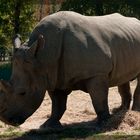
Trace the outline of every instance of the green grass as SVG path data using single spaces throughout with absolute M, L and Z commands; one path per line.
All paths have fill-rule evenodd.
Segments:
M 3 139 L 3 140 L 8 138 L 12 139 L 13 138 L 28 140 L 32 139 L 39 140 L 138 140 L 140 139 L 140 135 L 137 135 L 133 134 L 129 135 L 123 132 L 118 132 L 111 134 L 108 135 L 102 132 L 98 133 L 96 133 L 92 130 L 88 130 L 81 128 L 68 128 L 61 130 L 63 131 L 57 130 L 36 130 L 28 132 L 24 132 L 20 131 L 20 129 L 12 127 L 8 127 L 4 132 L 0 134 L 0 140 Z
M 11 75 L 11 73 L 12 69 L 11 71 L 12 66 L 10 62 L 0 62 L 0 79 L 7 80 L 9 80 Z
M 14 137 L 18 137 L 22 136 L 24 132 L 20 131 L 17 127 L 13 127 L 9 126 L 10 127 L 7 127 L 4 131 L 0 132 L 0 139 L 3 138 L 9 138 Z
M 101 131 L 99 132 L 94 131 L 96 130 L 88 130 L 84 129 L 80 128 L 82 129 L 73 129 L 65 130 L 61 133 L 58 136 L 59 139 L 62 140 L 110 140 L 108 139 L 113 140 L 138 140 L 140 139 L 140 135 L 136 135 L 132 133 L 133 134 L 129 134 L 122 132 L 118 132 L 110 134 L 107 134 Z
M 18 137 L 22 136 L 23 132 L 17 131 L 8 131 L 10 132 L 5 132 L 2 134 L 0 134 L 0 138 L 5 138 Z
M 140 136 L 132 135 L 103 135 L 101 136 L 95 136 L 87 138 L 85 139 L 90 140 L 139 140 L 140 138 Z
M 134 130 L 139 131 L 140 131 L 140 127 L 139 127 Z

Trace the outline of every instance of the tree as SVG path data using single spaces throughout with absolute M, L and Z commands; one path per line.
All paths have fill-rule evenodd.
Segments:
M 14 35 L 14 34 L 18 33 L 22 34 L 24 40 L 27 36 L 30 32 L 35 22 L 34 13 L 35 9 L 35 5 L 33 2 L 33 0 L 13 0 L 0 0 L 0 35 L 0 43 L 1 41 L 0 47 L 9 47 L 11 46 L 11 42 Z
M 61 10 L 66 10 L 75 11 L 82 14 L 87 15 L 102 15 L 109 14 L 117 12 L 127 16 L 134 16 L 138 18 L 140 18 L 140 0 L 108 0 L 66 0 L 62 3 Z
M 19 33 L 20 29 L 20 19 L 21 9 L 22 3 L 19 1 L 15 1 L 14 14 L 14 30 L 15 34 Z
M 62 3 L 60 11 L 61 10 L 65 10 L 74 11 L 80 13 L 84 15 L 94 15 L 95 13 L 95 5 L 94 0 L 66 0 Z

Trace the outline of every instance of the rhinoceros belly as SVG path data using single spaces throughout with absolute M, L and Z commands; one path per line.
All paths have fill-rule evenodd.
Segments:
M 113 55 L 112 59 L 113 61 L 113 68 L 110 74 L 110 86 L 115 86 L 120 85 L 126 82 L 130 81 L 134 79 L 139 75 L 140 71 L 140 45 L 136 44 L 132 44 L 129 42 L 124 44 L 127 46 L 113 48 L 115 49 L 112 51 Z

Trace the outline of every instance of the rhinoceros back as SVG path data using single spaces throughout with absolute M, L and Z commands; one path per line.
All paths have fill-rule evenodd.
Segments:
M 43 19 L 36 27 L 30 37 L 29 42 L 29 46 L 35 40 L 36 40 L 39 34 L 43 34 L 45 38 L 45 47 L 43 51 L 38 55 L 39 59 L 44 66 L 48 76 L 49 81 L 51 81 L 50 86 L 52 89 L 56 87 L 65 88 L 70 85 L 82 80 L 94 77 L 100 75 L 104 75 L 108 76 L 110 86 L 121 84 L 132 79 L 138 75 L 140 68 L 139 64 L 140 60 L 139 54 L 140 48 L 140 23 L 137 19 L 133 18 L 128 18 L 118 14 L 114 14 L 110 15 L 97 17 L 95 16 L 91 17 L 87 16 L 83 16 L 79 14 L 72 12 L 59 12 Z
M 113 64 L 113 68 L 110 74 L 110 86 L 120 85 L 121 84 L 131 80 L 137 77 L 140 72 L 140 28 L 140 21 L 134 18 L 130 18 L 119 15 L 116 15 L 116 20 L 111 21 L 110 25 L 106 28 L 108 28 L 103 34 L 104 41 L 110 46 L 111 52 L 112 57 L 111 57 Z

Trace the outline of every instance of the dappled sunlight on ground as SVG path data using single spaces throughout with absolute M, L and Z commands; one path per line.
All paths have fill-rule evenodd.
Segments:
M 65 128 L 76 128 L 74 127 L 82 128 L 86 130 L 89 129 L 94 132 L 97 129 L 95 125 L 96 119 L 96 114 L 92 106 L 91 100 L 88 94 L 81 91 L 75 91 L 70 94 L 68 98 L 67 109 L 64 115 L 61 120 L 61 121 Z M 100 130 L 99 128 L 99 132 L 104 133 L 108 135 L 115 133 L 139 134 L 140 126 L 140 113 L 138 112 L 133 111 L 129 110 L 128 112 L 121 111 L 112 115 L 112 117 Z M 25 123 L 23 124 L 18 128 L 16 128 L 16 132 L 18 130 L 22 132 L 31 130 L 32 129 L 38 129 L 41 124 L 46 121 L 46 119 L 50 116 L 51 108 L 51 101 L 46 91 L 46 95 L 44 100 L 40 107 L 31 117 L 27 119 Z M 114 87 L 109 89 L 109 104 L 110 112 L 112 112 L 113 108 L 119 107 L 121 102 L 121 100 L 120 96 L 116 87 Z M 0 125 L 0 134 L 10 129 L 9 128 L 9 126 L 5 125 L 2 122 Z M 135 80 L 134 82 L 131 83 L 132 92 L 133 92 L 136 84 Z M 13 128 L 10 127 L 12 130 Z

